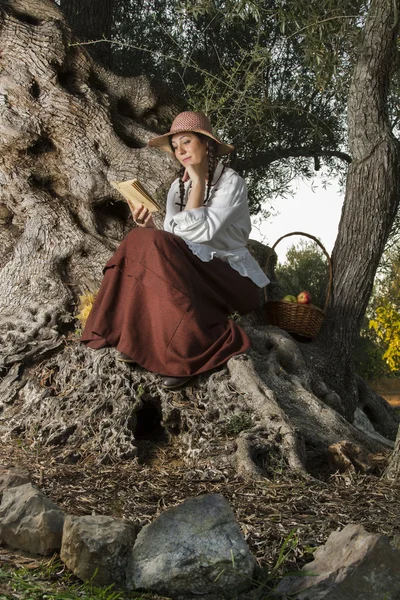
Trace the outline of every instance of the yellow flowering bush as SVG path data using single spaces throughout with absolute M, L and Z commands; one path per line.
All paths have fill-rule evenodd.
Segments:
M 83 329 L 86 323 L 88 317 L 93 305 L 96 295 L 90 292 L 79 297 L 80 303 L 79 301 L 78 313 L 75 317 L 80 321 L 82 329 Z
M 386 303 L 380 306 L 375 309 L 375 318 L 369 321 L 369 328 L 375 331 L 378 338 L 385 344 L 386 348 L 382 358 L 387 364 L 391 371 L 400 371 L 400 312 L 390 303 Z

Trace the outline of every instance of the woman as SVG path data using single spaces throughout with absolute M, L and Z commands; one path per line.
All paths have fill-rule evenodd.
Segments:
M 219 141 L 213 134 L 208 118 L 203 113 L 183 112 L 176 117 L 168 133 L 150 140 L 148 145 L 173 153 L 181 165 L 180 177 L 173 182 L 168 194 L 164 231 L 157 230 L 150 212 L 144 207 L 132 211 L 133 217 L 138 227 L 131 231 L 106 265 L 104 278 L 81 340 L 93 349 L 110 345 L 117 348 L 119 360 L 135 363 L 164 376 L 163 386 L 170 390 L 183 385 L 195 375 L 222 365 L 232 356 L 246 351 L 250 345 L 247 335 L 239 325 L 229 317 L 234 311 L 245 315 L 258 307 L 260 288 L 270 282 L 246 248 L 251 227 L 245 182 L 236 172 L 218 162 L 217 157 L 230 153 L 234 147 Z

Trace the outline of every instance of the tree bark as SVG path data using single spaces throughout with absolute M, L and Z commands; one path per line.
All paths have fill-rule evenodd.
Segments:
M 132 225 L 128 209 L 110 185 L 109 179 L 121 180 L 135 175 L 146 181 L 147 188 L 163 201 L 169 173 L 171 179 L 175 176 L 171 158 L 145 148 L 147 139 L 154 135 L 153 125 L 173 117 L 177 110 L 170 96 L 163 99 L 161 87 L 156 88 L 145 76 L 121 79 L 95 64 L 85 51 L 70 45 L 72 38 L 60 12 L 52 2 L 36 0 L 31 2 L 0 3 L 2 9 L 1 40 L 1 76 L 0 175 L 2 212 L 0 262 L 3 266 L 0 275 L 0 310 L 5 331 L 1 351 L 3 366 L 35 356 L 45 339 L 50 344 L 59 336 L 56 325 L 61 320 L 69 319 L 69 311 L 81 294 L 98 289 L 104 263 Z
M 66 19 L 72 30 L 79 40 L 84 41 L 110 40 L 112 32 L 113 20 L 114 0 L 61 0 L 60 5 Z M 89 51 L 93 58 L 98 61 L 104 66 L 110 68 L 112 67 L 112 45 L 108 42 L 100 42 L 90 47 Z
M 345 274 L 352 260 L 362 276 L 362 289 L 369 289 L 365 280 L 374 274 L 360 247 L 354 244 L 375 228 L 376 216 L 372 211 L 383 190 L 387 205 L 393 202 L 393 190 L 382 186 L 380 171 L 396 186 L 398 174 L 393 172 L 398 150 L 389 131 L 380 146 L 390 150 L 385 172 L 377 157 L 369 165 L 372 188 L 368 211 L 360 222 L 364 229 L 362 236 L 343 217 L 340 236 L 346 252 L 336 248 L 336 271 L 335 296 L 325 334 L 325 347 L 297 344 L 287 333 L 265 324 L 261 312 L 241 320 L 254 345 L 248 355 L 231 359 L 225 370 L 198 377 L 192 385 L 177 394 L 161 389 L 157 375 L 116 362 L 113 348 L 93 352 L 80 344 L 75 317 L 79 296 L 98 290 L 104 264 L 133 224 L 126 206 L 108 182 L 137 176 L 163 204 L 169 184 L 175 176 L 175 167 L 169 155 L 146 148 L 146 141 L 173 119 L 179 107 L 169 91 L 145 77 L 120 78 L 96 64 L 84 48 L 74 45 L 74 39 L 56 5 L 49 0 L 0 0 L 0 378 L 1 434 L 16 435 L 30 443 L 51 445 L 60 460 L 76 461 L 91 455 L 103 462 L 132 457 L 140 451 L 140 440 L 161 437 L 179 441 L 189 469 L 212 469 L 222 478 L 225 465 L 234 461 L 242 476 L 271 476 L 276 468 L 289 468 L 305 475 L 316 457 L 325 462 L 329 445 L 345 439 L 372 452 L 392 447 L 399 420 L 386 404 L 378 407 L 376 399 L 351 378 L 363 420 L 353 423 L 354 411 L 346 389 L 317 366 L 334 340 L 336 355 L 347 352 L 352 337 L 343 329 L 332 326 L 344 315 L 352 332 L 356 331 L 346 296 L 340 301 L 340 292 L 354 299 L 353 282 Z M 375 265 L 387 222 L 380 215 L 378 233 L 367 256 Z M 349 186 L 347 220 L 352 218 L 352 202 L 364 203 L 364 196 L 353 193 Z M 360 158 L 355 152 L 354 185 L 359 185 Z M 336 374 L 345 372 L 339 355 Z M 375 432 L 367 417 L 374 420 Z
M 347 389 L 346 416 L 351 419 L 357 404 L 358 396 L 352 369 L 351 353 L 354 342 L 359 332 L 372 289 L 375 274 L 399 206 L 400 172 L 400 156 L 399 143 L 392 133 L 388 113 L 388 92 L 397 50 L 398 17 L 397 0 L 373 0 L 369 11 L 363 40 L 355 67 L 349 94 L 348 107 L 349 144 L 352 158 L 347 177 L 345 198 L 337 237 L 332 255 L 333 271 L 333 282 L 331 302 L 318 347 L 324 357 L 320 367 L 330 377 L 326 380 L 342 395 Z
M 395 446 L 389 461 L 389 463 L 385 472 L 385 478 L 392 480 L 400 480 L 400 426 L 396 437 Z

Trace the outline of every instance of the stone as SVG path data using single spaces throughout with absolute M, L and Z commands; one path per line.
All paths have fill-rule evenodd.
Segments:
M 182 504 L 164 512 L 153 522 L 142 529 L 138 534 L 127 571 L 127 579 L 126 584 L 129 589 L 150 590 L 170 596 L 176 596 L 182 594 L 226 594 L 235 593 L 250 588 L 255 563 L 227 500 L 220 495 L 212 494 L 185 500 Z
M 0 537 L 1 543 L 13 548 L 29 552 L 33 554 L 48 555 L 60 550 L 64 517 L 63 511 L 40 491 L 31 484 L 27 483 L 19 486 L 6 489 L 3 494 L 2 502 L 0 506 Z
M 83 581 L 89 580 L 96 585 L 103 586 L 115 583 L 125 585 L 125 574 L 127 565 L 136 537 L 134 525 L 128 521 L 108 516 L 84 516 L 80 517 L 67 515 L 65 520 L 61 551 L 60 555 L 61 559 L 74 574 Z
M 4 490 L 10 488 L 30 483 L 30 479 L 28 475 L 17 468 L 13 467 L 7 467 L 0 465 L 0 495 L 3 494 Z
M 398 600 L 400 596 L 400 551 L 392 547 L 387 536 L 367 533 L 361 525 L 346 525 L 342 531 L 331 533 L 325 545 L 316 550 L 313 561 L 303 567 L 298 576 L 284 578 L 276 588 L 276 593 L 279 598 L 294 597 L 298 600 Z

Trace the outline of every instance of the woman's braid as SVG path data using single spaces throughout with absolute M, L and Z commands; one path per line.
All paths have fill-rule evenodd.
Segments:
M 217 165 L 216 148 L 216 144 L 213 139 L 208 142 L 208 174 L 207 191 L 206 198 L 204 204 L 208 202 L 211 190 L 212 183 L 215 171 Z
M 185 187 L 184 188 L 183 176 L 185 172 L 185 168 L 186 167 L 182 166 L 179 171 L 179 183 L 180 203 L 180 210 L 182 211 L 184 207 Z

